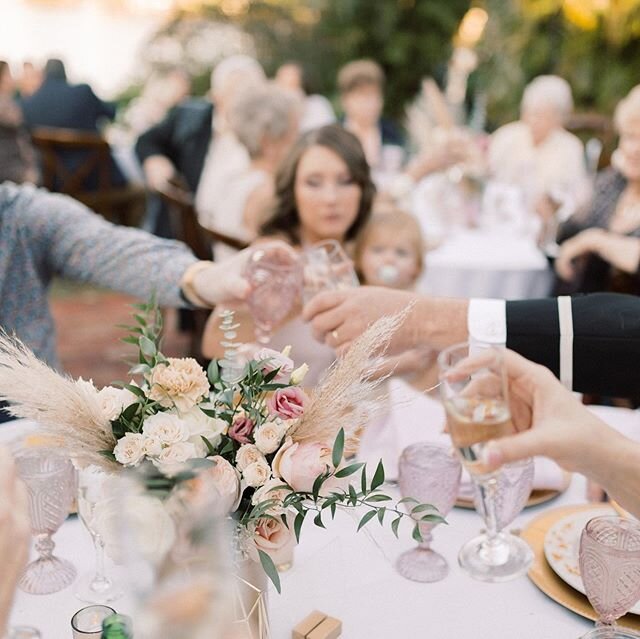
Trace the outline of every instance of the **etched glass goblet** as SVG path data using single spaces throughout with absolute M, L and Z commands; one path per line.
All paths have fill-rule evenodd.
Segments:
M 615 622 L 628 611 L 640 598 L 640 522 L 616 516 L 600 516 L 590 520 L 583 530 L 580 538 L 579 561 L 581 575 L 589 602 L 599 616 L 595 629 L 583 636 L 590 639 L 597 637 L 609 639 L 621 636 Z
M 306 249 L 303 254 L 303 302 L 306 303 L 317 294 L 326 290 L 342 290 L 359 286 L 359 281 L 352 262 L 338 241 L 332 240 L 326 240 L 314 244 Z
M 76 577 L 76 570 L 70 562 L 53 555 L 54 544 L 51 537 L 59 528 L 69 513 L 73 498 L 75 485 L 75 471 L 70 459 L 60 456 L 54 449 L 40 448 L 22 454 L 16 457 L 16 466 L 20 477 L 25 484 L 28 492 L 32 533 L 37 537 L 35 547 L 39 554 L 38 559 L 28 564 L 18 583 L 21 589 L 32 594 L 47 594 L 59 591 L 69 585 Z
M 434 443 L 417 443 L 406 448 L 399 459 L 399 476 L 398 481 L 401 493 L 404 498 L 414 498 L 419 502 L 433 505 L 443 517 L 449 513 L 457 499 L 462 468 L 459 460 L 452 449 L 448 446 Z M 448 574 L 448 564 L 445 558 L 431 548 L 433 522 L 420 522 L 419 527 L 423 541 L 419 543 L 418 547 L 404 553 L 397 560 L 396 567 L 399 573 L 407 579 L 422 582 L 433 582 L 441 580 Z M 412 516 L 419 521 L 427 512 L 419 512 Z

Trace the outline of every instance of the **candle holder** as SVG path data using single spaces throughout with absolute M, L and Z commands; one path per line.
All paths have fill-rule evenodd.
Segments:
M 102 634 L 102 623 L 104 619 L 116 613 L 114 609 L 108 606 L 102 605 L 92 605 L 81 609 L 74 614 L 71 621 L 73 639 L 100 639 Z

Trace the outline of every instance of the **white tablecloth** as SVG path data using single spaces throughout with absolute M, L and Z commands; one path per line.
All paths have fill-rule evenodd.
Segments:
M 480 517 L 471 511 L 455 509 L 447 517 L 449 525 L 436 528 L 434 545 L 450 562 L 450 575 L 436 584 L 419 584 L 405 580 L 394 571 L 393 562 L 400 553 L 412 546 L 409 528 L 401 528 L 400 540 L 396 540 L 389 530 L 372 521 L 365 530 L 355 534 L 357 522 L 345 513 L 338 513 L 335 522 L 327 524 L 327 530 L 317 529 L 309 520 L 305 525 L 293 568 L 282 576 L 282 595 L 272 592 L 270 602 L 273 639 L 289 639 L 292 627 L 315 608 L 343 619 L 343 639 L 412 639 L 416 637 L 494 639 L 572 639 L 581 636 L 592 624 L 550 600 L 525 577 L 504 584 L 490 584 L 474 581 L 457 566 L 457 550 L 482 527 Z M 10 622 L 14 624 L 32 625 L 41 629 L 44 639 L 67 639 L 71 637 L 70 618 L 83 604 L 74 598 L 71 587 L 53 595 L 39 596 L 18 592 Z M 90 538 L 77 519 L 71 517 L 55 536 L 57 554 L 72 560 L 82 573 L 91 569 L 93 557 Z M 511 526 L 521 528 L 532 518 L 547 508 L 584 502 L 585 484 L 583 477 L 575 476 L 569 490 L 551 503 L 525 510 Z M 620 425 L 627 433 L 640 423 L 637 412 L 618 409 L 604 409 L 597 412 L 606 420 Z M 0 441 L 6 441 L 16 434 L 16 426 L 0 426 Z M 126 600 L 112 604 L 121 612 L 128 613 L 130 606 Z
M 492 230 L 461 230 L 449 237 L 438 247 L 427 254 L 425 272 L 418 285 L 418 291 L 431 295 L 449 297 L 485 297 L 509 299 L 522 299 L 544 297 L 550 293 L 551 275 L 546 258 L 538 249 L 532 239 L 526 236 Z

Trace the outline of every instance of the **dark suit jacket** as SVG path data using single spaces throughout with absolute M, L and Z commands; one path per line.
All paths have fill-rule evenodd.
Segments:
M 25 126 L 30 130 L 39 127 L 67 128 L 85 131 L 98 132 L 98 122 L 102 119 L 114 119 L 116 110 L 114 105 L 100 100 L 88 84 L 72 85 L 61 79 L 48 78 L 34 94 L 21 100 Z M 66 151 L 59 155 L 65 166 L 72 172 L 86 160 L 88 154 L 84 151 Z M 112 160 L 111 173 L 113 186 L 123 186 L 126 181 L 117 165 Z M 86 190 L 94 190 L 97 186 L 97 175 L 89 175 L 84 185 Z
M 145 132 L 138 139 L 135 147 L 136 155 L 142 164 L 151 155 L 162 155 L 169 158 L 178 171 L 184 176 L 192 193 L 196 192 L 212 136 L 213 105 L 209 101 L 202 99 L 190 99 L 173 108 L 162 121 Z
M 595 293 L 572 298 L 573 333 L 573 382 L 575 391 L 612 397 L 640 397 L 640 297 L 609 293 Z M 556 297 L 538 300 L 511 301 L 506 303 L 507 335 L 507 346 L 533 361 L 543 364 L 559 376 L 560 334 L 557 302 Z

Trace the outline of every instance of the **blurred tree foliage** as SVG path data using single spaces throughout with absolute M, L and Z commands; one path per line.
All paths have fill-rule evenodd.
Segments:
M 224 11 L 225 3 L 213 3 L 200 10 L 201 14 L 217 21 L 229 21 L 243 29 L 253 37 L 257 54 L 269 75 L 284 61 L 297 60 L 305 67 L 309 89 L 336 99 L 336 73 L 342 65 L 356 58 L 369 57 L 381 64 L 387 74 L 386 110 L 389 115 L 401 118 L 406 104 L 419 90 L 422 76 L 434 75 L 441 80 L 451 51 L 451 40 L 462 17 L 470 4 L 469 0 L 305 0 L 252 0 L 236 4 L 238 11 Z M 202 78 L 195 83 L 202 88 Z
M 583 111 L 594 110 L 610 115 L 618 100 L 640 81 L 638 66 L 640 59 L 640 0 L 485 0 L 480 3 L 490 14 L 483 40 L 477 47 L 481 62 L 473 80 L 477 90 L 486 91 L 489 121 L 495 126 L 517 118 L 519 103 L 524 85 L 537 75 L 552 73 L 565 77 L 571 84 L 577 109 Z

